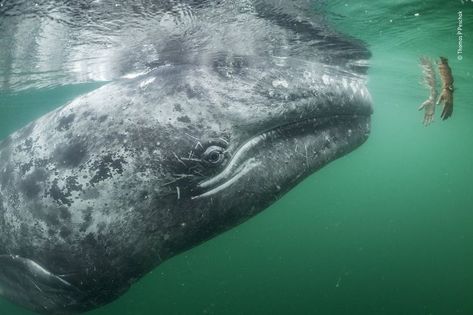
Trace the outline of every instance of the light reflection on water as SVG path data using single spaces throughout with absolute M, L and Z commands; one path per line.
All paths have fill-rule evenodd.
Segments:
M 2 0 L 0 10 L 0 47 L 0 90 L 23 90 L 29 88 L 39 88 L 96 81 L 108 81 L 135 73 L 143 72 L 163 64 L 210 64 L 221 55 L 248 56 L 272 56 L 280 58 L 293 56 L 309 61 L 314 53 L 313 46 L 330 48 L 344 43 L 334 33 L 313 23 L 325 19 L 314 10 L 315 4 L 309 1 L 299 1 L 283 2 L 274 0 L 244 1 L 145 1 L 141 2 L 100 0 L 90 1 L 10 1 Z M 342 49 L 333 49 L 332 59 L 345 58 L 353 48 L 346 47 Z M 279 23 L 268 23 L 268 17 L 273 17 Z M 366 54 L 360 45 L 360 56 Z M 294 33 L 288 35 L 287 30 Z

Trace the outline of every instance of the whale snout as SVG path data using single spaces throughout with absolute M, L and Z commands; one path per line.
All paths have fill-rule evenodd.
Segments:
M 366 77 L 357 73 L 341 71 L 332 67 L 315 65 L 312 69 L 295 68 L 290 72 L 279 71 L 266 76 L 259 83 L 260 102 L 257 106 L 231 107 L 224 114 L 236 121 L 233 125 L 233 134 L 238 135 L 228 149 L 230 156 L 228 163 L 215 175 L 202 181 L 192 198 L 196 200 L 209 199 L 238 200 L 241 207 L 242 199 L 257 200 L 263 203 L 261 209 L 272 202 L 276 196 L 281 196 L 302 180 L 324 166 L 357 148 L 367 140 L 370 133 L 373 108 L 372 99 L 366 84 Z M 241 199 L 242 193 L 248 196 Z M 255 208 L 249 203 L 249 209 Z

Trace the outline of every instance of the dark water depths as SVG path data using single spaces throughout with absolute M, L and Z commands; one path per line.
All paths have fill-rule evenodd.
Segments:
M 246 223 L 196 248 L 166 262 L 132 287 L 130 291 L 117 301 L 90 314 L 430 314 L 473 314 L 473 141 L 473 106 L 472 102 L 473 42 L 464 39 L 473 36 L 473 4 L 466 1 L 376 1 L 331 1 L 323 8 L 338 29 L 366 41 L 372 52 L 369 85 L 375 105 L 372 134 L 367 143 L 351 154 L 332 163 L 303 182 L 270 208 Z M 65 85 L 43 90 L 40 83 L 20 79 L 11 81 L 15 87 L 24 86 L 28 89 L 0 90 L 0 139 L 42 114 L 95 87 L 101 83 Z M 425 54 L 432 57 L 445 56 L 449 58 L 455 79 L 455 107 L 453 117 L 444 123 L 438 119 L 427 128 L 422 125 L 422 114 L 416 110 L 429 94 L 420 84 L 419 56 Z M 0 299 L 0 314 L 25 315 L 30 313 Z M 458 60 L 458 11 L 462 11 L 463 20 L 462 60 Z M 2 63 L 6 64 L 5 46 L 1 46 Z M 82 82 L 66 74 L 67 82 Z M 55 73 L 51 80 L 61 80 Z

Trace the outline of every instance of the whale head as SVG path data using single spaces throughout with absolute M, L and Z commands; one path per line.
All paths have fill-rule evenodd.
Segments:
M 294 58 L 264 58 L 252 56 L 237 56 L 224 54 L 215 56 L 211 65 L 197 68 L 187 66 L 163 68 L 138 80 L 142 84 L 153 80 L 145 89 L 156 97 L 156 88 L 166 95 L 153 103 L 163 106 L 158 124 L 166 138 L 159 139 L 161 156 L 158 164 L 165 164 L 170 172 L 158 189 L 161 201 L 175 213 L 193 213 L 188 217 L 176 216 L 176 229 L 166 235 L 181 236 L 169 238 L 162 245 L 162 253 L 165 257 L 174 255 L 244 221 L 267 207 L 304 179 L 332 161 L 350 152 L 365 142 L 369 135 L 372 101 L 366 86 L 366 77 L 362 71 L 328 64 L 320 60 L 301 60 Z M 351 60 L 348 64 L 364 64 L 364 60 Z M 141 92 L 141 97 L 146 98 L 146 92 Z

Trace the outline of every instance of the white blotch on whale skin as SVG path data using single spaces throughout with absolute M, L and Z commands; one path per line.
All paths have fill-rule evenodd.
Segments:
M 283 67 L 287 65 L 287 62 L 288 58 L 286 57 L 280 57 L 276 56 L 274 57 L 273 57 L 276 66 Z M 289 48 L 287 46 L 285 47 L 280 47 L 284 49 L 285 49 Z
M 144 88 L 148 85 L 155 81 L 155 79 L 157 78 L 153 77 L 142 81 L 139 86 L 141 87 L 139 88 Z
M 281 87 L 288 88 L 289 86 L 288 82 L 284 79 L 277 79 L 272 82 L 273 87 L 276 88 Z
M 322 80 L 325 85 L 329 85 L 330 82 L 329 77 L 329 76 L 325 74 L 323 75 L 322 76 Z
M 132 72 L 124 75 L 120 78 L 129 79 L 133 79 L 142 75 L 144 75 L 148 73 L 148 71 L 144 71 L 140 72 Z

